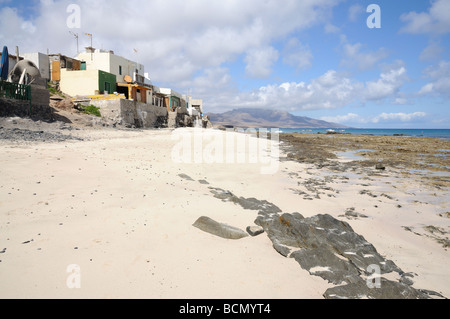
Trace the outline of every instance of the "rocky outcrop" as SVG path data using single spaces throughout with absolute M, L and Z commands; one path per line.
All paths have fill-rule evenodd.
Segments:
M 261 212 L 265 214 L 269 214 L 281 212 L 281 209 L 275 205 L 265 200 L 259 200 L 255 198 L 249 198 L 239 197 L 228 191 L 221 189 L 222 188 L 209 187 L 210 191 L 215 195 L 213 196 L 226 202 L 232 202 L 239 205 L 243 208 L 247 210 L 255 210 Z
M 208 187 L 216 198 L 239 205 L 245 209 L 259 211 L 255 223 L 260 229 L 249 226 L 247 230 L 251 236 L 265 232 L 271 241 L 275 250 L 282 256 L 295 259 L 302 268 L 306 270 L 312 275 L 318 276 L 335 285 L 324 292 L 323 297 L 331 299 L 347 298 L 352 299 L 366 298 L 387 299 L 408 299 L 415 298 L 426 299 L 434 297 L 446 298 L 437 292 L 412 287 L 414 274 L 405 272 L 392 261 L 385 258 L 361 235 L 356 233 L 347 222 L 339 220 L 328 214 L 321 214 L 306 218 L 299 213 L 282 213 L 281 209 L 268 201 L 251 198 L 238 197 L 229 191 L 214 187 Z M 243 236 L 242 230 L 218 223 L 206 217 L 202 217 L 193 225 L 203 230 L 225 238 L 232 236 Z M 363 218 L 368 216 L 355 212 L 354 208 L 349 208 L 344 216 L 348 218 Z M 382 275 L 394 273 L 398 281 L 385 279 Z
M 374 246 L 365 240 L 363 236 L 356 233 L 347 222 L 338 220 L 328 214 L 322 214 L 307 218 L 298 213 L 290 214 L 265 214 L 261 212 L 254 223 L 263 227 L 273 243 L 274 248 L 283 256 L 293 258 L 298 262 L 300 266 L 312 275 L 319 276 L 331 283 L 339 286 L 328 289 L 323 296 L 327 298 L 391 298 L 395 299 L 412 298 L 430 298 L 431 294 L 441 296 L 437 293 L 413 288 L 410 274 L 406 274 L 392 261 L 386 259 L 378 253 Z M 374 287 L 371 283 L 374 268 L 379 268 L 379 275 L 396 272 L 400 278 L 398 282 L 379 277 L 379 287 Z

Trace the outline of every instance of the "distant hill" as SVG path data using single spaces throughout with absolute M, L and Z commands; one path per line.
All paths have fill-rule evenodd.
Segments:
M 296 116 L 284 111 L 277 110 L 240 108 L 223 113 L 208 113 L 209 118 L 214 126 L 229 126 L 247 128 L 247 127 L 256 128 L 311 128 L 349 128 L 343 125 L 310 118 L 301 116 Z

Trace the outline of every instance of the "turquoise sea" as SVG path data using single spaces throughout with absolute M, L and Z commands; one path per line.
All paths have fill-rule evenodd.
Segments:
M 290 128 L 280 129 L 280 133 L 302 133 L 309 134 L 326 133 L 330 131 L 340 133 L 347 133 L 357 135 L 386 135 L 391 136 L 398 135 L 418 137 L 438 138 L 441 139 L 450 140 L 450 129 L 363 129 L 359 128 L 335 129 L 310 129 L 300 128 L 296 129 Z

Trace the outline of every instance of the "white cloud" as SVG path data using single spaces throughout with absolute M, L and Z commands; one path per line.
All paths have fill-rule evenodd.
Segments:
M 419 94 L 425 95 L 423 94 L 429 94 L 433 92 L 433 83 L 429 83 L 425 85 L 424 85 L 419 92 Z
M 272 72 L 272 67 L 274 63 L 278 60 L 279 54 L 277 50 L 272 47 L 266 47 L 268 48 L 254 49 L 250 50 L 244 60 L 247 64 L 245 71 L 248 76 L 255 78 L 265 78 L 269 77 Z
M 371 120 L 371 122 L 375 123 L 384 122 L 394 121 L 409 122 L 417 120 L 425 117 L 428 115 L 424 112 L 416 112 L 412 113 L 382 113 Z
M 437 65 L 431 66 L 426 69 L 425 72 L 426 76 L 432 80 L 422 87 L 419 93 L 423 95 L 428 94 L 450 97 L 450 61 L 440 61 Z
M 341 107 L 354 102 L 358 97 L 363 88 L 363 83 L 355 82 L 333 70 L 330 70 L 321 76 L 312 80 L 308 83 L 304 82 L 288 82 L 280 84 L 272 84 L 261 87 L 257 90 L 249 92 L 243 92 L 236 94 L 236 92 L 222 92 L 215 98 L 207 103 L 213 108 L 221 108 L 225 106 L 229 108 L 254 107 L 262 108 L 267 107 L 284 109 L 292 111 L 322 109 L 332 109 Z
M 404 82 L 407 78 L 405 73 L 407 72 L 405 66 L 399 65 L 387 70 L 381 74 L 379 79 L 375 81 L 370 81 L 366 83 L 366 89 L 363 97 L 367 100 L 379 100 L 390 97 L 394 97 L 398 93 Z
M 439 58 L 442 52 L 444 51 L 440 44 L 434 41 L 432 41 L 421 53 L 419 57 L 420 61 L 433 61 Z
M 345 75 L 334 70 L 330 70 L 322 75 L 307 82 L 287 82 L 280 84 L 269 84 L 252 91 L 239 93 L 223 86 L 218 87 L 215 95 L 206 103 L 212 108 L 223 109 L 224 107 L 229 108 L 254 107 L 263 108 L 278 108 L 293 111 L 328 109 L 335 109 L 351 105 L 363 105 L 367 102 L 387 100 L 388 103 L 402 105 L 410 103 L 401 89 L 404 83 L 408 79 L 406 75 L 407 71 L 400 60 L 396 65 L 389 66 L 380 74 L 379 78 L 372 81 L 364 82 L 356 81 Z
M 204 68 L 215 68 L 232 61 L 244 54 L 248 54 L 249 63 L 248 72 L 256 76 L 266 76 L 270 71 L 270 64 L 275 60 L 275 51 L 270 49 L 272 41 L 288 36 L 292 33 L 329 21 L 331 9 L 342 0 L 313 0 L 280 2 L 275 0 L 217 1 L 193 0 L 162 0 L 144 1 L 132 0 L 125 2 L 118 0 L 63 0 L 59 1 L 44 0 L 33 2 L 33 16 L 25 19 L 13 9 L 6 7 L 0 8 L 0 40 L 11 47 L 20 46 L 21 52 L 46 51 L 74 56 L 76 51 L 76 42 L 68 31 L 79 33 L 79 44 L 81 49 L 90 44 L 85 32 L 93 34 L 94 47 L 114 50 L 117 54 L 133 59 L 133 48 L 137 48 L 147 71 L 155 81 L 170 82 L 187 81 Z M 66 24 L 68 14 L 65 9 L 72 3 L 81 6 L 81 29 L 69 29 Z M 257 58 L 267 63 L 259 69 L 253 62 Z
M 408 13 L 404 14 L 400 17 L 401 21 L 405 22 L 406 24 L 400 31 L 405 33 L 420 34 L 430 33 L 437 34 L 444 34 L 450 32 L 450 1 L 446 0 L 437 0 L 431 2 L 431 6 L 427 12 L 420 12 L 418 13 L 413 11 Z
M 378 49 L 376 52 L 363 52 L 363 44 L 357 43 L 352 44 L 348 42 L 346 36 L 341 36 L 341 40 L 342 50 L 343 57 L 341 63 L 343 66 L 352 68 L 354 67 L 361 71 L 368 70 L 374 68 L 377 63 L 382 60 L 388 56 L 387 50 L 383 48 Z
M 308 68 L 312 66 L 313 55 L 308 45 L 302 44 L 297 38 L 293 38 L 288 41 L 283 51 L 283 63 L 287 64 L 296 68 L 297 69 L 303 69 Z
M 349 113 L 345 115 L 332 116 L 328 116 L 322 117 L 319 119 L 329 122 L 344 124 L 371 124 L 399 122 L 405 123 L 408 122 L 416 122 L 424 119 L 428 114 L 424 112 L 402 113 L 386 113 L 384 112 L 375 116 L 363 116 L 353 113 Z
M 324 29 L 325 33 L 332 34 L 336 34 L 340 32 L 341 31 L 340 28 L 330 23 L 326 23 L 324 27 Z
M 325 116 L 320 118 L 321 120 L 334 123 L 361 123 L 362 119 L 360 116 L 360 115 L 353 113 L 349 113 L 345 115 L 331 116 Z
M 348 13 L 349 20 L 353 22 L 355 22 L 364 11 L 365 11 L 363 7 L 359 4 L 355 4 L 355 5 L 350 6 Z

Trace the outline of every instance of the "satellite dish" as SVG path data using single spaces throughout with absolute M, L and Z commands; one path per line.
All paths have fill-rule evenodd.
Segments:
M 132 79 L 131 76 L 127 75 L 124 76 L 124 81 L 128 83 L 132 83 Z

